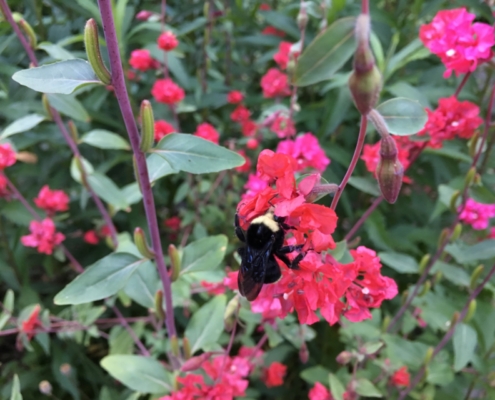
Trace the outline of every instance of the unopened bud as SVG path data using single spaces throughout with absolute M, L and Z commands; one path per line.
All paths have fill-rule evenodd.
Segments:
M 294 80 L 293 79 L 296 67 L 296 62 L 292 57 L 287 63 L 287 74 L 289 78 L 290 81 Z
M 236 314 L 239 304 L 239 297 L 240 296 L 236 295 L 229 301 L 225 310 L 223 320 L 226 331 L 230 332 L 234 328 L 236 321 Z
M 432 357 L 433 357 L 434 349 L 433 347 L 429 347 L 425 355 L 424 361 L 424 365 L 425 367 L 428 366 L 431 361 Z
M 134 231 L 134 241 L 137 248 L 142 256 L 149 259 L 154 259 L 156 255 L 155 254 L 154 252 L 149 246 L 146 239 L 145 234 L 142 228 L 138 227 L 136 227 Z
M 420 274 L 423 273 L 423 272 L 427 266 L 430 260 L 430 256 L 429 254 L 425 254 L 422 258 L 419 264 L 419 271 L 418 271 Z
M 342 351 L 336 358 L 336 360 L 339 364 L 344 365 L 348 364 L 353 358 L 353 356 L 351 352 L 347 351 Z
M 88 60 L 96 75 L 103 83 L 107 85 L 111 83 L 111 75 L 110 73 L 104 64 L 101 55 L 99 44 L 98 34 L 98 30 L 97 25 L 94 19 L 89 19 L 86 24 L 84 32 L 84 41 Z
M 472 166 L 474 167 L 471 167 L 466 175 L 464 182 L 465 187 L 470 187 L 474 182 L 476 174 L 476 167 Z
M 47 114 L 48 120 L 52 121 L 53 119 L 53 112 L 48 100 L 48 98 L 46 94 L 42 94 L 42 105 L 45 112 Z
M 421 297 L 427 294 L 431 288 L 431 282 L 430 280 L 426 280 L 421 290 L 418 294 L 418 297 Z
M 469 304 L 468 309 L 468 310 L 464 319 L 464 322 L 469 322 L 473 317 L 476 311 L 477 306 L 476 299 L 472 299 Z
M 183 354 L 184 358 L 187 360 L 187 359 L 191 358 L 191 348 L 189 340 L 185 337 L 184 337 L 182 342 Z
M 199 369 L 204 362 L 209 359 L 212 353 L 210 352 L 206 352 L 198 356 L 192 357 L 186 361 L 182 365 L 180 370 L 183 372 L 188 372 L 193 371 Z
M 303 342 L 299 350 L 299 358 L 301 362 L 301 363 L 305 364 L 308 362 L 309 358 L 309 351 L 307 346 L 305 342 Z
M 81 184 L 82 182 L 83 186 L 87 188 L 89 185 L 86 178 L 86 172 L 84 168 L 83 163 L 80 157 L 76 155 L 74 159 L 75 163 L 76 166 L 80 174 Z
M 442 278 L 443 276 L 443 275 L 442 271 L 437 271 L 436 274 L 435 274 L 433 279 L 434 279 L 435 284 L 438 284 Z
M 484 265 L 482 264 L 478 266 L 477 266 L 473 272 L 470 279 L 470 289 L 473 290 L 476 288 L 476 285 L 479 278 L 484 269 Z
M 150 17 L 154 15 L 153 11 L 143 10 L 136 14 L 136 19 L 140 20 L 141 21 L 147 21 Z
M 454 326 L 459 322 L 460 314 L 458 311 L 455 311 L 449 323 L 449 328 L 450 328 Z
M 449 235 L 449 230 L 448 228 L 444 228 L 441 232 L 441 233 L 438 240 L 437 247 L 442 247 L 446 241 Z
M 162 290 L 158 290 L 155 294 L 154 300 L 155 306 L 155 312 L 160 322 L 164 321 L 165 319 L 165 312 L 163 306 L 163 292 Z
M 39 391 L 43 394 L 47 395 L 51 395 L 52 391 L 52 385 L 46 380 L 44 380 L 39 383 Z
M 181 267 L 181 259 L 180 254 L 178 250 L 175 245 L 171 244 L 170 244 L 168 248 L 168 253 L 170 260 L 171 265 L 171 269 L 170 278 L 172 282 L 174 282 L 179 278 Z
M 461 195 L 461 192 L 458 190 L 456 190 L 453 194 L 450 200 L 449 206 L 451 211 L 454 213 L 457 213 L 458 204 L 457 204 L 459 199 Z
M 78 130 L 75 124 L 72 120 L 69 120 L 67 124 L 68 124 L 68 126 L 69 132 L 72 138 L 76 143 L 79 142 L 79 137 Z
M 396 202 L 401 189 L 404 172 L 404 168 L 398 159 L 398 155 L 397 146 L 395 140 L 390 135 L 382 138 L 380 149 L 380 156 L 376 171 L 377 180 L 382 194 L 386 201 L 392 204 Z
M 366 14 L 361 14 L 356 18 L 355 33 L 355 38 L 357 46 L 354 58 L 354 71 L 361 73 L 370 71 L 375 64 L 375 60 L 371 50 L 369 42 L 370 34 L 370 16 Z
M 33 29 L 29 23 L 23 19 L 21 19 L 18 23 L 18 24 L 23 31 L 27 37 L 31 48 L 34 49 L 37 47 L 37 40 L 36 35 Z
M 179 343 L 178 339 L 176 335 L 172 335 L 170 338 L 170 342 L 171 350 L 172 354 L 176 357 L 180 357 L 180 350 Z
M 141 127 L 140 150 L 146 152 L 152 147 L 154 140 L 154 117 L 152 107 L 148 100 L 142 100 L 140 111 Z
M 333 194 L 337 192 L 339 186 L 336 184 L 323 184 L 319 185 L 316 185 L 312 188 L 310 193 L 307 195 L 305 197 L 307 203 L 312 203 L 318 199 L 328 194 Z
M 72 369 L 71 365 L 67 363 L 62 363 L 59 369 L 61 374 L 62 373 L 64 376 L 68 376 L 71 374 L 72 370 Z
M 297 16 L 297 24 L 300 31 L 302 31 L 306 28 L 308 20 L 308 15 L 306 11 L 306 7 L 303 1 L 301 4 L 299 12 Z
M 362 115 L 367 115 L 375 106 L 378 100 L 379 94 L 381 90 L 381 74 L 377 67 L 373 65 L 369 71 L 360 73 L 353 71 L 349 79 L 348 84 L 356 107 Z
M 19 161 L 30 164 L 34 164 L 38 162 L 38 156 L 34 153 L 29 152 L 25 151 L 20 151 L 15 154 L 16 159 Z
M 450 241 L 454 242 L 455 241 L 461 236 L 462 230 L 462 225 L 461 223 L 457 223 L 456 226 L 455 226 L 451 236 Z
M 477 151 L 478 142 L 479 136 L 479 131 L 476 131 L 475 133 L 468 142 L 468 147 L 469 155 L 472 157 L 474 157 Z
M 375 128 L 382 138 L 385 137 L 389 136 L 389 130 L 387 124 L 385 120 L 378 110 L 374 109 L 372 109 L 369 113 L 367 118 L 371 121 Z
M 401 298 L 401 304 L 405 304 L 406 301 L 409 295 L 409 291 L 407 290 L 405 290 L 402 295 Z
M 476 173 L 473 179 L 473 184 L 477 186 L 479 186 L 481 183 L 481 175 L 478 173 Z
M 384 334 L 386 332 L 390 324 L 391 320 L 391 319 L 389 315 L 386 315 L 382 323 L 381 330 Z

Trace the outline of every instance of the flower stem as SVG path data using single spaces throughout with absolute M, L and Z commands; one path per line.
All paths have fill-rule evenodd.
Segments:
M 117 316 L 120 323 L 126 329 L 136 345 L 144 356 L 148 357 L 151 355 L 147 348 L 144 345 L 132 328 L 122 314 L 119 309 L 115 306 L 112 307 L 112 308 L 114 312 Z
M 369 0 L 362 0 L 362 8 L 361 13 L 364 14 L 369 14 Z
M 366 135 L 367 125 L 367 119 L 366 115 L 362 115 L 361 120 L 360 129 L 358 139 L 354 153 L 351 162 L 347 171 L 335 194 L 335 195 L 331 204 L 331 209 L 335 210 L 341 195 L 351 176 L 356 166 L 360 156 L 363 148 Z
M 171 283 L 163 257 L 163 253 L 153 195 L 148 172 L 145 155 L 139 148 L 140 139 L 138 129 L 135 121 L 127 92 L 113 17 L 111 0 L 98 0 L 109 57 L 112 77 L 112 83 L 114 90 L 125 124 L 136 161 L 138 177 L 143 196 L 143 201 L 151 238 L 152 247 L 156 255 L 156 262 L 158 271 L 163 285 L 166 308 L 166 317 L 165 322 L 169 337 L 177 336 L 175 325 L 171 289 Z

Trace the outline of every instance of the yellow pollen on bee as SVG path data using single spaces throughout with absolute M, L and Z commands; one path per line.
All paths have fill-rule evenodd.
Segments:
M 273 232 L 277 232 L 280 228 L 278 223 L 274 220 L 274 213 L 269 211 L 264 215 L 257 217 L 256 218 L 252 220 L 251 224 L 262 224 L 266 226 Z

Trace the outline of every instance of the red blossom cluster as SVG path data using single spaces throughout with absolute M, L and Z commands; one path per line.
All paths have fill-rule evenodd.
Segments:
M 105 238 L 111 236 L 111 232 L 109 227 L 106 224 L 99 229 L 99 231 L 93 229 L 93 230 L 86 231 L 83 236 L 83 239 L 86 243 L 94 245 L 98 244 L 102 238 Z
M 57 232 L 53 220 L 48 217 L 41 221 L 32 220 L 29 227 L 31 234 L 27 235 L 21 237 L 21 242 L 24 246 L 37 248 L 37 251 L 44 254 L 51 255 L 53 251 L 54 247 L 58 246 L 65 238 L 64 234 Z
M 39 316 L 42 307 L 38 304 L 34 306 L 34 307 L 31 313 L 26 320 L 22 321 L 20 328 L 20 332 L 25 333 L 29 341 L 35 335 L 36 329 L 42 327 L 41 319 L 40 321 Z
M 289 116 L 282 112 L 279 112 L 269 117 L 265 122 L 266 125 L 269 125 L 270 128 L 280 139 L 294 136 L 296 133 L 296 129 L 293 120 Z
M 131 52 L 131 56 L 129 60 L 129 65 L 133 68 L 140 71 L 145 72 L 151 69 L 155 69 L 159 67 L 158 61 L 152 58 L 149 50 L 143 49 L 138 49 Z
M 273 56 L 274 61 L 277 63 L 282 70 L 286 69 L 289 61 L 291 48 L 293 44 L 289 42 L 284 42 L 283 40 L 279 45 L 279 49 L 277 53 Z
M 457 137 L 465 139 L 471 138 L 474 134 L 479 126 L 483 123 L 483 119 L 479 115 L 479 107 L 473 103 L 466 101 L 458 101 L 454 95 L 450 97 L 439 99 L 438 107 L 434 111 L 426 109 L 428 116 L 428 120 L 422 131 L 418 132 L 418 135 L 429 135 L 429 139 L 428 145 L 433 148 L 441 148 L 444 140 L 451 140 Z
M 264 97 L 267 98 L 284 97 L 290 95 L 290 90 L 288 82 L 288 78 L 286 74 L 275 68 L 270 68 L 265 75 L 261 78 L 261 85 Z
M 58 212 L 68 211 L 69 196 L 62 190 L 51 190 L 48 185 L 44 185 L 40 191 L 38 195 L 34 200 L 36 206 L 46 211 L 48 215 L 52 215 Z
M 275 152 L 289 155 L 297 161 L 297 166 L 296 171 L 301 171 L 307 168 L 312 168 L 317 170 L 323 172 L 329 164 L 330 160 L 326 156 L 324 151 L 320 146 L 317 138 L 309 132 L 302 135 L 297 136 L 295 140 L 286 140 L 279 142 L 279 143 Z
M 259 178 L 267 182 L 268 186 L 250 198 L 245 198 L 238 207 L 241 225 L 245 230 L 253 218 L 265 213 L 270 207 L 274 206 L 276 216 L 284 217 L 292 235 L 286 242 L 291 245 L 303 245 L 302 250 L 306 253 L 297 270 L 290 269 L 281 263 L 282 277 L 277 283 L 264 286 L 256 300 L 251 303 L 252 312 L 262 313 L 265 319 L 283 318 L 290 312 L 296 310 L 300 323 L 312 324 L 320 320 L 315 311 L 319 310 L 322 316 L 331 324 L 337 323 L 341 315 L 352 321 L 359 321 L 371 317 L 369 308 L 379 307 L 383 300 L 393 298 L 397 293 L 396 283 L 390 278 L 382 276 L 380 272 L 381 266 L 380 261 L 375 252 L 362 246 L 350 251 L 355 261 L 348 264 L 339 264 L 328 251 L 336 246 L 331 235 L 336 228 L 337 216 L 333 210 L 327 207 L 306 202 L 306 198 L 319 182 L 319 175 L 310 175 L 296 185 L 294 174 L 297 167 L 297 160 L 287 155 L 274 153 L 269 150 L 263 150 L 259 156 L 257 168 Z
M 312 389 L 309 391 L 308 395 L 308 399 L 311 400 L 332 400 L 334 399 L 330 392 L 324 385 L 319 382 L 316 382 Z M 344 393 L 344 400 L 346 397 L 346 393 Z
M 182 101 L 185 96 L 184 90 L 169 78 L 164 79 L 159 79 L 155 81 L 152 88 L 151 93 L 157 102 L 163 103 L 171 105 Z
M 165 31 L 158 37 L 157 42 L 159 48 L 165 51 L 170 51 L 174 49 L 178 46 L 179 43 L 174 33 L 170 31 Z
M 438 56 L 447 68 L 444 74 L 445 79 L 449 77 L 454 70 L 457 75 L 474 71 L 480 63 L 488 61 L 492 56 L 492 52 L 491 48 L 495 44 L 494 29 L 491 25 L 479 22 L 473 22 L 477 16 L 470 13 L 464 8 L 457 8 L 459 9 L 442 10 L 437 13 L 430 24 L 422 25 L 420 29 L 419 36 L 423 43 L 430 51 Z
M 4 197 L 8 195 L 8 182 L 7 178 L 3 174 L 3 170 L 8 167 L 14 165 L 16 161 L 16 154 L 9 143 L 0 144 L 0 197 Z
M 156 142 L 158 142 L 165 136 L 169 134 L 177 131 L 173 125 L 164 120 L 156 120 L 154 124 L 154 138 Z
M 244 98 L 244 96 L 242 92 L 235 90 L 231 91 L 227 94 L 227 102 L 231 104 L 237 104 L 242 102 Z
M 214 126 L 208 123 L 200 123 L 202 124 L 198 125 L 194 134 L 194 135 L 210 141 L 216 144 L 219 144 L 219 140 L 220 136 L 219 132 L 214 128 Z
M 473 199 L 469 198 L 466 202 L 465 206 L 459 209 L 459 219 L 463 222 L 472 226 L 473 229 L 478 230 L 483 230 L 488 228 L 490 219 L 495 217 L 495 204 L 485 204 L 477 202 Z
M 409 386 L 410 382 L 410 375 L 406 366 L 404 366 L 399 369 L 393 373 L 390 380 L 391 384 L 397 387 L 405 387 Z

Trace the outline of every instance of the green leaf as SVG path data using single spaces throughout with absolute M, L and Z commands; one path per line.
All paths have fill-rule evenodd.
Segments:
M 90 117 L 83 105 L 78 101 L 74 95 L 67 95 L 49 94 L 47 95 L 50 105 L 62 114 L 79 121 L 86 122 L 90 122 Z
M 59 45 L 48 42 L 42 42 L 38 44 L 37 48 L 43 50 L 47 52 L 49 56 L 56 60 L 64 60 L 75 59 L 74 55 L 73 55 L 68 51 Z
M 330 391 L 335 400 L 343 400 L 343 397 L 345 392 L 345 388 L 344 386 L 337 377 L 337 376 L 331 373 L 329 375 L 329 381 Z
M 438 272 L 436 271 L 441 271 L 444 278 L 457 285 L 468 287 L 470 283 L 470 276 L 463 268 L 440 261 L 437 261 L 433 266 L 431 270 L 431 274 Z
M 142 306 L 153 310 L 155 306 L 155 295 L 157 288 L 157 282 L 159 282 L 159 277 L 155 266 L 153 262 L 147 261 L 140 266 L 129 281 L 127 283 L 124 288 L 124 292 L 132 299 Z
M 111 355 L 103 358 L 100 363 L 103 368 L 113 377 L 118 380 L 123 384 L 133 390 L 143 393 L 152 393 L 163 394 L 168 393 L 172 390 L 171 378 L 170 374 L 160 362 L 149 357 L 134 355 Z
M 10 124 L 5 128 L 0 136 L 0 140 L 16 134 L 30 130 L 35 127 L 41 122 L 47 118 L 43 115 L 37 114 L 30 114 L 16 120 Z
M 417 261 L 413 258 L 407 255 L 398 253 L 390 252 L 381 252 L 378 254 L 382 263 L 395 270 L 400 273 L 417 273 L 419 267 Z
M 73 157 L 71 161 L 70 172 L 71 175 L 74 180 L 79 183 L 82 183 L 81 178 L 81 174 L 77 165 L 75 156 Z M 81 160 L 85 171 L 88 175 L 93 173 L 94 172 L 94 168 L 90 162 L 83 157 L 81 157 Z
M 98 196 L 108 203 L 112 205 L 117 210 L 124 210 L 130 207 L 127 202 L 125 197 L 122 192 L 111 179 L 104 175 L 97 172 L 93 172 L 93 173 L 87 176 L 88 183 Z
M 313 385 L 317 382 L 326 382 L 328 378 L 329 373 L 328 369 L 320 365 L 315 366 L 304 369 L 300 374 L 300 377 L 308 383 Z
M 15 374 L 13 380 L 11 393 L 10 400 L 23 400 L 23 398 L 20 391 L 20 384 L 19 379 L 17 374 Z
M 245 162 L 244 158 L 238 154 L 204 139 L 190 134 L 172 133 L 163 138 L 152 151 L 162 157 L 175 169 L 197 174 L 216 172 L 240 166 Z
M 351 57 L 355 50 L 356 46 L 354 38 L 355 17 L 350 17 L 337 20 L 315 38 L 303 52 L 298 59 L 295 73 L 294 84 L 297 86 L 306 86 L 326 80 L 330 79 L 346 62 Z
M 270 25 L 274 26 L 274 27 L 283 31 L 295 38 L 299 38 L 300 32 L 294 21 L 294 19 L 280 12 L 269 10 L 265 11 L 261 11 L 260 14 L 264 17 L 266 21 L 269 21 Z
M 162 157 L 156 154 L 151 154 L 146 160 L 149 173 L 150 182 L 154 182 L 161 178 L 171 174 L 177 174 L 178 170 L 173 169 L 169 162 Z
M 184 248 L 181 263 L 181 274 L 202 271 L 207 271 L 216 268 L 223 259 L 228 243 L 228 238 L 224 235 L 217 235 L 208 237 L 192 242 Z
M 185 332 L 185 336 L 189 339 L 191 347 L 191 353 L 193 354 L 199 350 L 205 350 L 209 346 L 216 344 L 220 336 L 224 329 L 223 317 L 227 299 L 225 295 L 218 295 L 204 305 L 194 313 L 187 326 Z
M 88 303 L 93 301 L 100 300 L 115 294 L 126 285 L 127 281 L 136 270 L 147 259 L 140 259 L 132 254 L 124 253 L 112 253 L 98 261 L 88 268 L 71 282 L 60 292 L 55 296 L 54 303 L 59 305 Z
M 414 134 L 420 131 L 424 126 L 427 120 L 427 115 L 422 105 L 416 101 L 404 98 L 395 98 L 382 103 L 377 107 L 377 111 L 382 115 L 386 122 L 389 132 L 396 135 L 405 136 Z
M 89 131 L 80 138 L 80 142 L 102 149 L 116 149 L 129 150 L 130 148 L 129 143 L 125 139 L 118 135 L 112 132 L 106 130 L 100 129 L 97 129 Z
M 3 301 L 3 307 L 2 312 L 0 315 L 0 330 L 2 330 L 7 323 L 11 316 L 13 311 L 14 301 L 14 294 L 13 290 L 9 289 L 8 289 Z
M 70 94 L 77 88 L 92 84 L 101 84 L 87 61 L 80 59 L 72 59 L 23 70 L 16 72 L 11 78 L 20 84 L 38 92 L 49 93 Z
M 495 257 L 495 239 L 490 239 L 478 243 L 472 246 L 459 242 L 448 244 L 444 250 L 455 258 L 457 262 L 461 264 L 468 263 L 480 260 L 490 259 Z
M 349 179 L 348 183 L 352 186 L 361 191 L 372 195 L 377 197 L 381 195 L 378 185 L 375 179 L 371 177 L 360 177 L 354 176 Z
M 386 66 L 386 70 L 384 74 L 386 80 L 397 70 L 403 67 L 408 63 L 412 61 L 429 57 L 431 54 L 429 50 L 423 44 L 419 38 L 416 38 L 410 43 L 398 52 L 392 57 Z
M 373 385 L 373 383 L 366 379 L 362 378 L 358 378 L 356 381 L 356 390 L 357 394 L 358 394 L 365 397 L 383 397 L 379 390 Z
M 456 327 L 453 336 L 454 360 L 454 364 L 453 366 L 455 371 L 458 372 L 468 364 L 468 362 L 472 360 L 474 355 L 477 342 L 477 335 L 476 331 L 472 327 L 468 325 L 463 323 L 459 323 Z

